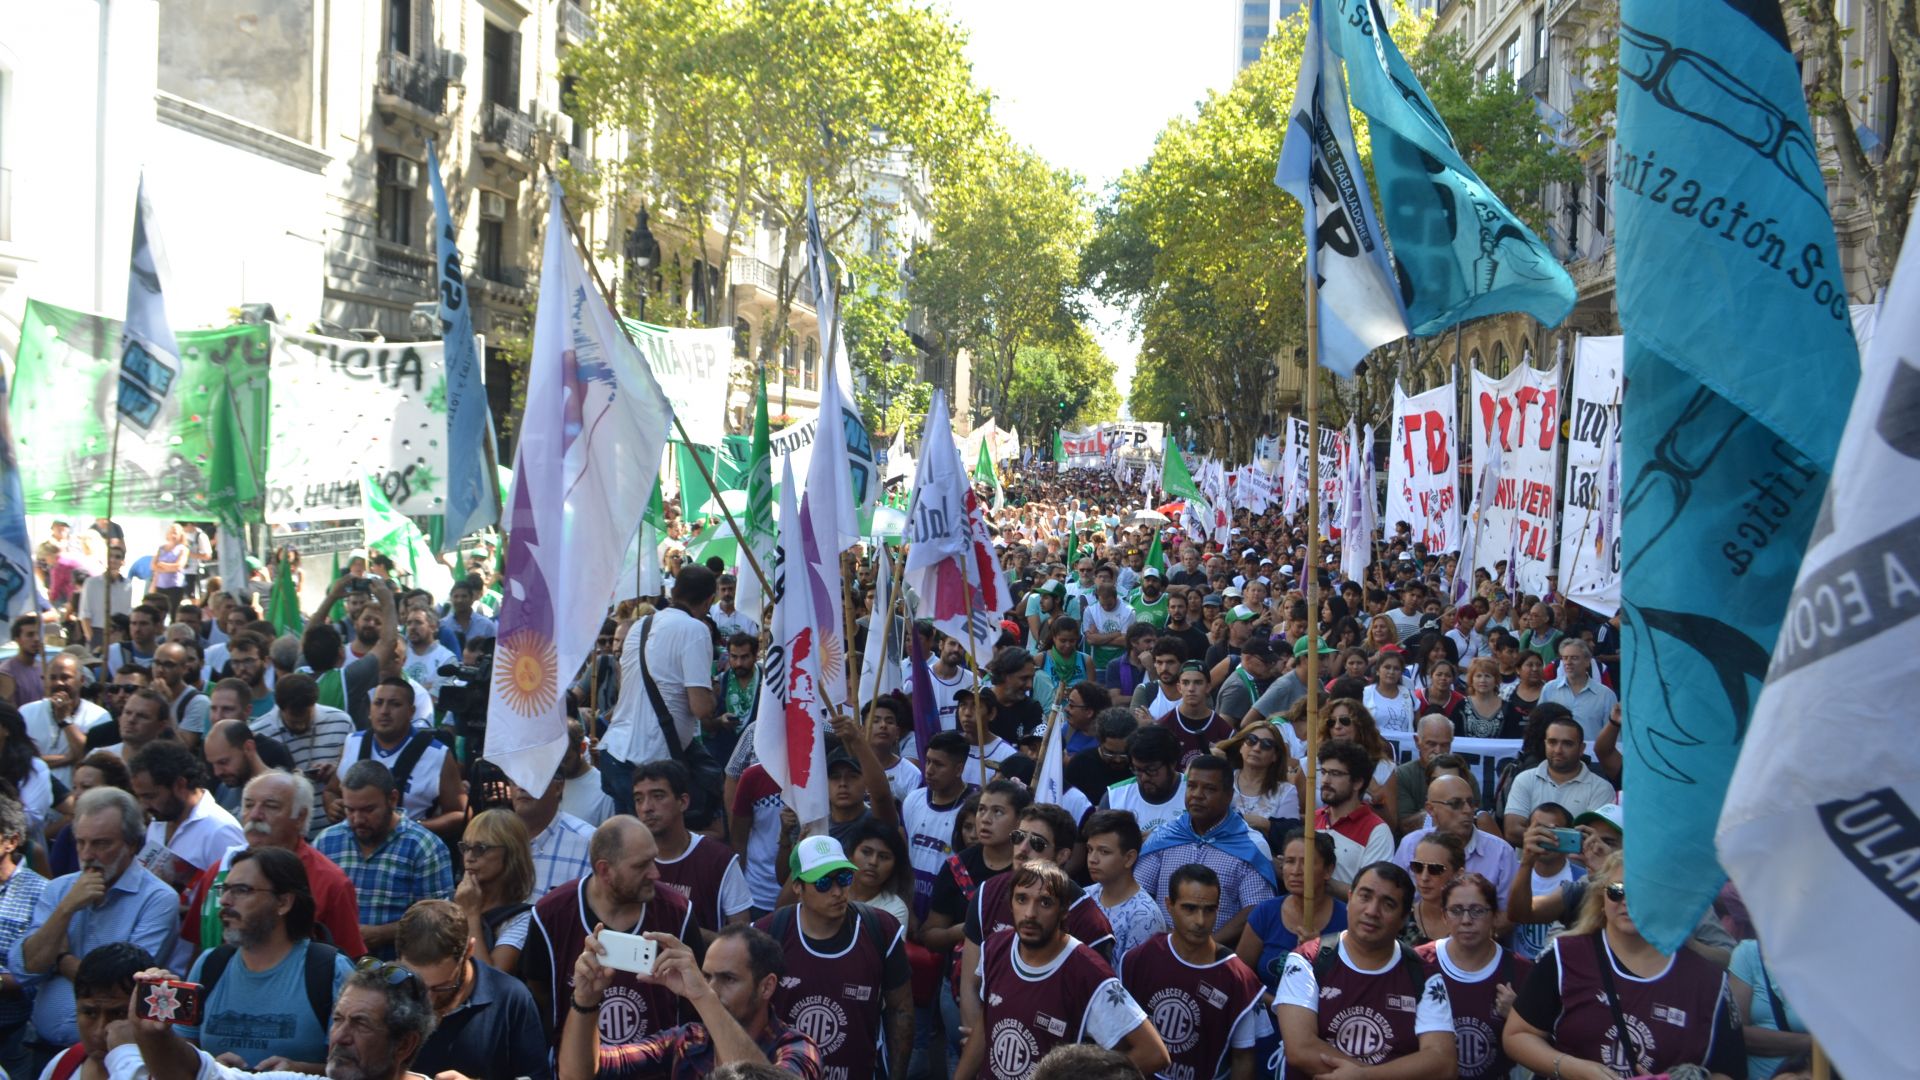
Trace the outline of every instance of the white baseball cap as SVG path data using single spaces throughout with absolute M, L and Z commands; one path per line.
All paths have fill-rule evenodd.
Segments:
M 841 844 L 830 836 L 818 835 L 804 838 L 795 847 L 790 858 L 790 868 L 792 875 L 808 885 L 827 875 L 839 870 L 855 871 L 855 867 L 846 857 Z

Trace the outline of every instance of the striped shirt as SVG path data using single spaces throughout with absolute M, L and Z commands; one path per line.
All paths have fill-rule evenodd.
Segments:
M 49 882 L 43 876 L 21 865 L 0 887 L 0 949 L 10 949 L 15 942 L 21 940 L 38 924 L 33 921 L 35 904 Z M 0 1028 L 8 1028 L 27 1021 L 30 1014 L 30 1003 L 23 997 L 0 998 Z
M 590 844 L 594 828 L 573 815 L 560 811 L 546 829 L 532 839 L 531 849 L 536 878 L 534 891 L 530 899 L 537 901 L 556 886 L 585 876 L 591 869 Z
M 446 844 L 420 824 L 395 816 L 390 834 L 370 855 L 364 854 L 348 822 L 343 821 L 323 830 L 313 846 L 340 867 L 354 887 L 362 926 L 380 926 L 397 922 L 410 906 L 421 899 L 448 899 L 453 887 L 450 858 Z M 385 960 L 394 957 L 392 946 L 374 952 Z
M 177 892 L 132 860 L 99 901 L 73 913 L 68 922 L 68 951 L 80 957 L 97 946 L 114 942 L 132 942 L 159 960 L 171 956 L 177 931 L 180 898 Z M 62 1047 L 78 1041 L 75 998 L 71 981 L 56 974 L 28 972 L 22 948 L 27 935 L 22 935 L 7 947 L 7 969 L 28 989 L 35 992 L 32 1021 L 41 1041 Z M 64 875 L 46 884 L 34 904 L 30 926 L 38 928 L 52 919 L 54 910 L 79 879 L 79 873 Z

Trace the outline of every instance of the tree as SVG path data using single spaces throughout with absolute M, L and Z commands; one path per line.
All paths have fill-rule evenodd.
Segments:
M 911 296 L 926 308 L 936 344 L 949 355 L 966 348 L 972 355 L 976 385 L 981 387 L 997 421 L 1007 424 L 1019 354 L 1026 347 L 1068 344 L 1077 326 L 1076 287 L 1080 254 L 1091 231 L 1091 218 L 1079 178 L 1052 167 L 1032 151 L 1000 136 L 976 159 L 980 172 L 943 190 L 931 245 L 916 257 Z
M 912 307 L 904 297 L 899 271 L 890 261 L 856 254 L 844 260 L 853 284 L 841 294 L 841 324 L 856 385 L 855 394 L 863 417 L 876 436 L 893 433 L 907 418 L 925 414 L 932 393 L 909 360 L 897 359 L 913 356 L 914 344 L 904 328 Z
M 986 128 L 985 96 L 973 84 L 959 28 L 942 14 L 899 0 L 605 0 L 596 7 L 597 34 L 566 54 L 562 70 L 574 79 L 572 100 L 595 127 L 640 133 L 620 176 L 640 203 L 666 207 L 706 266 L 726 267 L 751 222 L 769 231 L 778 242 L 778 310 L 762 344 L 761 362 L 770 362 L 791 339 L 788 323 L 804 269 L 804 187 L 811 178 L 830 248 L 870 214 L 862 167 L 900 154 L 927 171 L 936 183 L 955 172 Z M 730 324 L 733 313 L 716 308 L 715 323 Z
M 1018 352 L 1007 411 L 1007 422 L 1018 429 L 1029 446 L 1049 445 L 1049 433 L 1057 429 L 1077 429 L 1115 418 L 1118 407 L 1115 366 L 1086 329 L 1076 326 L 1065 342 L 1052 345 L 1025 346 Z

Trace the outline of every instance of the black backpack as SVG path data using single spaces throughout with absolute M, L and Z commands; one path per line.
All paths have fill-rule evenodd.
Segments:
M 1317 985 L 1324 985 L 1338 959 L 1340 932 L 1336 931 L 1322 935 L 1319 939 L 1319 947 L 1313 962 L 1313 970 Z M 1424 961 L 1415 950 L 1402 944 L 1400 948 L 1400 968 L 1410 981 L 1412 994 L 1417 998 L 1424 993 L 1428 977 Z
M 330 1027 L 334 996 L 335 963 L 339 953 L 333 946 L 317 941 L 310 941 L 305 956 L 304 981 L 309 1004 L 323 1031 Z M 210 1001 L 214 988 L 237 953 L 237 946 L 223 945 L 212 950 L 201 967 L 200 978 L 202 1004 Z

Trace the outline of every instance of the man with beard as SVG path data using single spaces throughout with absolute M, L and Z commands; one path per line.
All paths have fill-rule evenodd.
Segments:
M 337 580 L 311 618 L 303 642 L 303 653 L 320 686 L 320 703 L 347 711 L 358 729 L 366 727 L 371 689 L 380 679 L 381 657 L 388 656 L 395 637 L 392 591 L 385 579 L 376 578 L 356 579 L 350 576 Z M 353 640 L 350 654 L 337 629 L 327 624 L 326 613 L 343 597 L 365 597 L 367 593 L 346 591 L 350 580 L 367 580 L 372 599 L 363 601 L 357 612 L 350 610 Z
M 332 1080 L 407 1080 L 412 1062 L 437 1023 L 423 982 L 397 965 L 385 964 L 353 970 L 338 990 L 328 1031 L 325 1075 Z M 120 1019 L 109 1025 L 108 1072 L 116 1076 L 136 1076 L 143 1070 L 155 1080 L 240 1080 L 259 1075 L 229 1066 L 176 1035 L 169 1025 L 156 1021 Z M 302 1074 L 276 1071 L 275 1077 L 294 1077 Z
M 1202 593 L 1198 591 L 1189 591 L 1176 588 L 1168 593 L 1167 621 L 1161 629 L 1160 639 L 1172 638 L 1180 642 L 1187 656 L 1203 656 L 1209 645 L 1206 628 L 1201 622 Z
M 1177 636 L 1163 635 L 1157 639 L 1153 651 L 1152 661 L 1153 681 L 1143 683 L 1134 690 L 1130 702 L 1132 708 L 1145 710 L 1150 719 L 1157 721 L 1173 712 L 1180 704 L 1179 675 L 1187 656 L 1186 647 Z
M 366 947 L 384 959 L 391 959 L 400 917 L 415 901 L 448 897 L 452 890 L 452 874 L 448 848 L 439 838 L 399 811 L 400 792 L 389 769 L 378 761 L 358 761 L 346 770 L 341 782 L 344 819 L 323 831 L 314 843 L 319 852 L 337 864 L 353 886 L 358 904 L 361 934 Z
M 799 901 L 759 920 L 755 925 L 781 945 L 787 972 L 774 996 L 773 1013 L 781 1021 L 806 1033 L 819 1046 L 824 1076 L 830 1080 L 875 1076 L 904 1080 L 913 1038 L 913 1000 L 904 929 L 889 913 L 849 899 L 855 868 L 836 839 L 816 835 L 801 840 L 790 859 L 790 878 L 799 882 Z
M 665 1032 L 679 1022 L 680 1005 L 674 988 L 624 972 L 611 972 L 580 987 L 581 956 L 598 927 L 625 933 L 659 935 L 703 949 L 689 906 L 675 893 L 659 887 L 658 844 L 646 826 L 632 816 L 618 815 L 595 830 L 590 847 L 592 873 L 558 887 L 536 903 L 519 970 L 547 1019 L 548 1028 L 564 1039 L 569 1028 L 597 1029 L 597 1043 L 608 1048 L 638 1043 Z
M 308 821 L 313 815 L 314 788 L 302 775 L 268 770 L 246 783 L 239 810 L 247 847 L 230 849 L 219 864 L 205 871 L 188 892 L 180 935 L 197 953 L 220 942 L 223 932 L 219 906 L 220 888 L 235 856 L 242 851 L 272 847 L 294 852 L 304 869 L 315 909 L 313 921 L 326 929 L 332 942 L 349 958 L 361 956 L 367 951 L 360 933 L 358 905 L 353 886 L 340 868 L 306 841 Z
M 207 728 L 207 718 L 210 705 L 203 693 L 190 682 L 197 676 L 199 665 L 195 651 L 179 641 L 158 645 L 152 661 L 153 679 L 152 688 L 166 697 L 175 729 L 182 742 L 195 747 Z
M 418 608 L 407 611 L 405 625 L 405 652 L 402 658 L 402 672 L 406 678 L 424 688 L 435 701 L 442 679 L 438 671 L 444 665 L 459 663 L 459 656 L 439 642 L 439 623 L 431 612 Z
M 604 1033 L 591 1024 L 570 1024 L 559 1045 L 557 1074 L 564 1080 L 640 1080 L 657 1077 L 702 1077 L 725 1065 L 758 1066 L 764 1071 L 751 1074 L 789 1076 L 802 1080 L 823 1080 L 820 1050 L 807 1035 L 780 1022 L 771 1009 L 776 988 L 786 976 L 781 947 L 763 932 L 747 927 L 727 927 L 700 963 L 688 947 L 668 933 L 648 934 L 659 946 L 654 975 L 639 980 L 682 1000 L 699 1019 L 626 1045 L 607 1046 Z M 588 1012 L 614 982 L 627 977 L 599 962 L 604 949 L 594 935 L 587 938 L 573 971 L 575 1011 Z
M 146 837 L 142 811 L 132 795 L 115 787 L 89 789 L 77 799 L 72 829 L 81 870 L 50 880 L 35 905 L 29 924 L 36 929 L 12 944 L 7 955 L 7 969 L 33 997 L 33 1025 L 37 1060 L 45 1060 L 78 1040 L 73 982 L 83 957 L 94 948 L 114 942 L 130 942 L 156 957 L 170 956 L 178 923 L 179 893 L 135 861 Z
M 248 693 L 246 718 L 250 720 L 265 715 L 274 705 L 272 687 L 267 680 L 268 655 L 272 641 L 264 635 L 248 630 L 241 630 L 226 643 L 226 665 L 231 671 L 232 677 L 240 681 L 246 688 Z
M 1089 1041 L 1123 1052 L 1143 1075 L 1155 1075 L 1171 1062 L 1160 1035 L 1099 954 L 1064 931 L 1071 884 L 1064 871 L 1050 862 L 1036 860 L 1018 865 L 1012 872 L 1013 929 L 990 936 L 982 948 L 978 974 L 983 1019 L 970 1030 L 955 1074 L 956 1080 L 1023 1080 L 1047 1051 L 1062 1043 Z
M 1165 591 L 1165 584 L 1160 570 L 1155 567 L 1146 567 L 1140 576 L 1138 592 L 1131 598 L 1130 605 L 1135 621 L 1150 624 L 1157 629 L 1166 627 L 1169 617 L 1170 600 Z
M 228 812 L 237 815 L 240 809 L 243 789 L 250 780 L 273 769 L 293 769 L 292 756 L 278 743 L 257 735 L 237 716 L 214 716 L 213 724 L 203 745 L 205 760 L 217 783 L 214 792 L 215 801 Z M 235 699 L 245 692 L 236 681 L 229 679 L 216 686 L 212 694 L 216 712 L 224 709 L 236 712 Z
M 1102 799 L 1099 809 L 1125 810 L 1134 814 L 1144 835 L 1150 835 L 1155 828 L 1181 814 L 1184 808 L 1186 778 L 1179 766 L 1181 746 L 1170 730 L 1156 724 L 1138 728 L 1128 740 L 1127 750 L 1132 776 L 1109 786 Z
M 244 833 L 232 815 L 219 805 L 206 788 L 206 770 L 199 757 L 179 743 L 163 739 L 144 748 L 128 762 L 133 792 L 153 819 L 146 832 L 146 846 L 140 857 L 148 869 L 177 889 L 184 889 L 207 868 L 216 864 L 229 848 L 244 843 Z
M 932 694 L 937 712 L 937 729 L 942 730 L 957 730 L 957 694 L 972 687 L 972 678 L 966 673 L 967 655 L 966 644 L 960 639 L 945 635 L 936 635 L 937 654 L 929 666 Z M 905 692 L 911 694 L 914 688 L 911 676 L 906 681 Z
M 337 821 L 341 819 L 339 774 L 357 762 L 376 761 L 387 767 L 402 793 L 401 812 L 435 834 L 457 842 L 465 823 L 466 795 L 456 758 L 431 732 L 416 729 L 414 724 L 416 688 L 406 680 L 397 676 L 383 679 L 373 692 L 369 712 L 370 729 L 347 736 L 327 794 L 329 819 Z
M 549 1044 L 531 994 L 518 979 L 474 958 L 465 916 L 454 903 L 430 899 L 414 905 L 401 920 L 400 962 L 424 984 L 439 1023 L 416 1057 L 422 1074 L 436 1076 L 449 1072 L 471 1077 L 509 1076 L 548 1080 L 553 1076 L 548 1053 Z
M 228 1065 L 255 1069 L 315 1072 L 326 1055 L 328 1029 L 335 994 L 352 970 L 350 961 L 333 946 L 312 940 L 315 906 L 302 861 L 290 851 L 264 846 L 236 852 L 219 891 L 218 910 L 223 943 L 202 953 L 187 974 L 188 980 L 201 985 L 202 1025 L 180 1027 L 178 1033 Z

